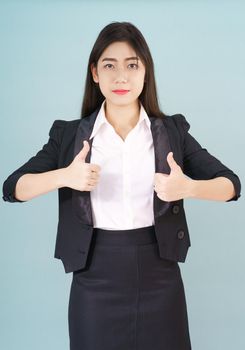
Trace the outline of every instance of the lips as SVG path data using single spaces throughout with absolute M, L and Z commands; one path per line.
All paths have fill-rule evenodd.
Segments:
M 123 95 L 129 92 L 129 90 L 119 89 L 121 90 L 117 89 L 119 90 L 111 90 L 115 93 L 121 95 Z

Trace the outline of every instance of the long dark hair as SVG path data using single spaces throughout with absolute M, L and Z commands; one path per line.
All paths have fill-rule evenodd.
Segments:
M 104 27 L 99 34 L 90 54 L 88 63 L 84 94 L 80 118 L 86 117 L 99 107 L 105 98 L 101 92 L 98 84 L 94 82 L 91 71 L 91 64 L 97 67 L 97 63 L 104 50 L 111 44 L 114 42 L 127 42 L 135 51 L 142 61 L 145 67 L 145 80 L 144 87 L 139 97 L 139 99 L 143 105 L 148 115 L 162 118 L 166 115 L 160 110 L 158 103 L 156 85 L 154 73 L 154 63 L 148 46 L 141 32 L 130 22 L 112 22 Z

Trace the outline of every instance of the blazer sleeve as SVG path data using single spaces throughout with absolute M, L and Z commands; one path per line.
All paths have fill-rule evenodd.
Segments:
M 180 114 L 175 116 L 176 123 L 183 138 L 183 172 L 188 176 L 193 179 L 198 180 L 203 180 L 212 179 L 218 177 L 226 177 L 233 183 L 235 191 L 235 196 L 227 201 L 227 202 L 239 200 L 238 199 L 241 195 L 241 185 L 239 177 L 230 169 L 226 166 L 219 160 L 209 153 L 206 148 L 203 148 L 195 138 L 189 133 L 190 125 L 182 114 Z
M 58 163 L 59 151 L 62 137 L 66 121 L 62 120 L 55 120 L 52 125 L 49 131 L 49 138 L 46 144 L 44 144 L 41 150 L 40 150 L 32 157 L 29 160 L 8 176 L 6 180 L 4 181 L 2 189 L 3 193 L 2 200 L 10 202 L 26 202 L 17 199 L 14 195 L 16 184 L 19 178 L 23 175 L 28 173 L 32 173 L 32 174 L 45 172 L 57 169 Z

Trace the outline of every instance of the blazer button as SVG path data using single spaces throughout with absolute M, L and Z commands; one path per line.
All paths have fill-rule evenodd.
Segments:
M 179 206 L 180 205 L 174 205 L 172 208 L 173 215 L 174 214 L 178 214 L 180 209 Z
M 182 230 L 181 230 L 179 231 L 178 231 L 177 235 L 179 239 L 183 239 L 183 238 L 185 234 L 186 233 Z

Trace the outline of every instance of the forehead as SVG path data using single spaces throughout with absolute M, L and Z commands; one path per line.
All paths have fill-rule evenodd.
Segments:
M 130 58 L 133 59 L 140 59 L 133 48 L 126 42 L 115 42 L 111 44 L 105 49 L 101 55 L 99 60 L 102 61 L 106 59 L 104 58 L 112 58 L 116 61 L 121 60 L 125 60 Z

